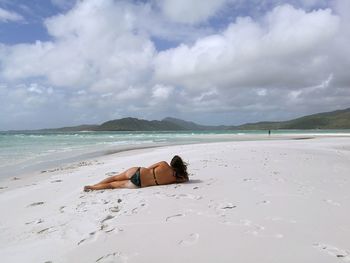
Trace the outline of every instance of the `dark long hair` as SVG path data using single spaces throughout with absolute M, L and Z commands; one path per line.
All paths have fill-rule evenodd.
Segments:
M 187 163 L 183 162 L 182 158 L 180 156 L 176 155 L 172 158 L 172 159 L 170 163 L 171 167 L 174 169 L 176 178 L 179 179 L 184 179 L 188 180 Z

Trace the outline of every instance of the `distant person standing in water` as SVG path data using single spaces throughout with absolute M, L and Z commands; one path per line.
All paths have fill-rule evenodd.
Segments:
M 94 185 L 89 185 L 84 187 L 84 191 L 97 190 L 107 189 L 124 188 L 131 188 L 129 189 L 158 185 L 162 185 L 176 183 L 180 183 L 189 181 L 187 170 L 187 165 L 179 156 L 175 155 L 172 159 L 169 166 L 168 162 L 162 161 L 154 164 L 146 168 L 144 167 L 134 167 L 130 168 L 123 172 L 114 176 L 109 177 Z
M 271 133 L 271 130 L 268 130 L 268 134 L 270 137 Z

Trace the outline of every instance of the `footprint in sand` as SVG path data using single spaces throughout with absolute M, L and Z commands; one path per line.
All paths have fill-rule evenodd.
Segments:
M 51 181 L 51 183 L 54 183 L 61 182 L 63 181 L 59 179 L 57 180 Z
M 105 233 L 109 233 L 114 231 L 115 229 L 116 231 L 116 227 L 110 226 L 107 224 L 102 224 L 100 227 L 100 231 L 104 231 Z M 119 232 L 123 231 L 122 229 L 118 228 L 117 227 L 117 232 Z
M 243 181 L 246 182 L 254 181 L 254 179 L 252 178 L 244 178 Z
M 47 227 L 49 228 L 45 228 L 37 232 L 37 234 L 50 233 L 57 231 L 59 231 L 53 227 Z
M 210 178 L 207 183 L 206 185 L 210 186 L 211 185 L 216 182 L 217 182 L 218 179 Z
M 33 203 L 27 206 L 28 207 L 32 207 L 42 205 L 45 203 L 43 202 L 37 202 Z
M 0 186 L 0 190 L 8 188 L 7 186 L 5 187 Z
M 95 240 L 96 238 L 96 231 L 92 231 L 94 232 L 90 232 L 88 237 L 81 240 L 76 244 L 79 245 L 84 242 L 90 240 L 94 238 Z
M 222 212 L 222 210 L 227 210 L 236 208 L 237 206 L 229 202 L 220 202 L 220 203 L 213 200 L 210 200 L 208 204 L 208 208 L 212 208 L 216 210 L 218 212 Z
M 102 224 L 107 221 L 114 218 L 115 217 L 111 215 L 107 215 L 101 222 L 101 224 Z
M 32 224 L 39 224 L 44 222 L 45 221 L 41 219 L 37 219 L 39 220 L 36 220 L 24 223 L 27 225 Z
M 195 245 L 198 241 L 199 237 L 199 234 L 197 233 L 192 233 L 189 235 L 184 239 L 179 241 L 178 244 L 182 246 L 191 246 Z
M 182 214 L 174 214 L 176 215 L 173 215 L 166 217 L 166 221 L 165 219 L 166 222 L 174 220 L 176 218 L 183 217 L 186 215 Z
M 80 212 L 86 212 L 87 210 L 86 206 L 86 202 L 84 201 L 80 203 L 76 206 L 76 210 Z
M 223 203 L 219 205 L 218 204 L 217 209 L 223 210 L 236 208 L 238 206 L 231 204 L 233 203 Z
M 95 262 L 100 263 L 114 263 L 119 262 L 124 263 L 128 262 L 129 257 L 125 255 L 120 252 L 115 252 L 103 256 L 97 259 Z
M 145 204 L 141 204 L 140 207 L 135 207 L 130 210 L 127 210 L 123 211 L 123 214 L 127 216 L 131 216 L 132 215 L 137 214 L 146 206 Z
M 110 207 L 109 210 L 111 212 L 116 213 L 120 211 L 121 209 L 117 206 L 113 206 L 115 207 Z
M 64 213 L 64 208 L 67 206 L 61 206 L 59 209 L 60 213 Z
M 327 244 L 316 243 L 312 245 L 314 247 L 329 254 L 329 255 L 342 259 L 347 262 L 350 262 L 350 255 L 348 251 L 341 249 L 338 248 Z
M 111 202 L 108 200 L 102 199 L 103 204 L 107 204 Z
M 123 214 L 128 216 L 132 215 L 137 214 L 142 211 L 146 209 L 148 205 L 145 202 L 145 200 L 141 200 L 138 206 L 135 207 L 130 210 L 125 210 L 123 213 Z

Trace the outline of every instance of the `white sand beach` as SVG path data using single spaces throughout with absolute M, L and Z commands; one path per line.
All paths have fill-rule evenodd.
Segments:
M 313 263 L 350 262 L 350 137 L 317 137 L 312 139 L 255 141 L 242 141 L 176 146 L 130 151 L 101 157 L 22 177 L 5 179 L 0 182 L 0 262 L 217 262 L 240 262 Z M 148 166 L 161 160 L 169 161 L 176 153 L 189 163 L 190 182 L 186 183 L 137 189 L 126 189 L 83 192 L 83 185 L 95 183 L 116 172 L 120 172 L 132 166 Z

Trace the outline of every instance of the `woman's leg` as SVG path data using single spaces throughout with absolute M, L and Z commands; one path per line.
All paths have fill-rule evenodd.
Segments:
M 139 167 L 133 167 L 121 173 L 114 176 L 111 176 L 107 178 L 96 184 L 94 185 L 110 183 L 116 181 L 120 181 L 129 180 L 132 175 L 134 175 L 138 168 Z
M 130 182 L 130 179 L 135 173 L 139 167 L 132 167 L 120 174 L 113 176 L 111 176 L 94 185 L 89 185 L 84 187 L 84 191 L 95 190 L 107 189 L 120 188 L 138 188 L 134 184 Z
M 92 186 L 86 186 L 84 187 L 84 191 L 95 190 L 109 189 L 122 188 L 127 188 L 131 189 L 138 188 L 129 180 L 125 180 L 121 181 L 117 181 L 106 183 L 100 184 L 96 184 Z

